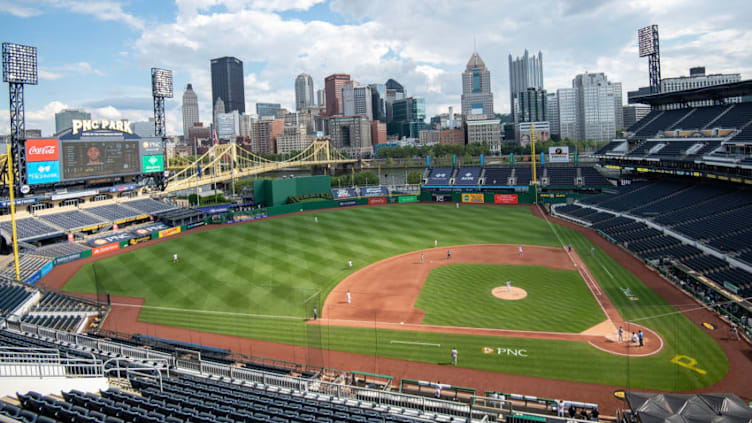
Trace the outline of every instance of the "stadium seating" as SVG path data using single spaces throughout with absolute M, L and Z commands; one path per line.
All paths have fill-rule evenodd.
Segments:
M 428 181 L 427 185 L 448 185 L 453 172 L 453 168 L 432 168 L 428 177 Z
M 715 119 L 730 106 L 727 105 L 718 106 L 702 107 L 692 109 L 692 113 L 680 122 L 669 127 L 669 130 L 679 129 L 692 130 L 698 130 L 703 128 Z
M 651 137 L 681 121 L 688 113 L 688 109 L 678 109 L 676 110 L 670 110 L 664 111 L 654 120 L 639 129 L 635 134 L 636 137 Z M 644 118 L 641 122 L 648 122 Z
M 482 168 L 462 168 L 458 170 L 455 182 L 455 185 L 477 185 L 481 172 Z
M 104 225 L 107 221 L 105 219 L 82 212 L 78 210 L 68 211 L 40 216 L 41 219 L 68 231 L 73 231 L 88 227 Z
M 41 269 L 51 261 L 49 257 L 42 257 L 30 254 L 22 254 L 19 258 L 19 266 L 20 280 L 25 281 Z M 16 281 L 16 276 L 14 264 L 9 262 L 9 265 L 0 272 L 0 280 L 11 281 Z
M 577 176 L 578 172 L 578 168 L 568 167 L 548 167 L 546 170 L 546 174 L 549 180 L 549 185 L 558 186 L 570 186 L 575 185 L 575 180 Z
M 752 103 L 746 102 L 742 103 L 734 104 L 732 108 L 717 120 L 708 125 L 709 128 L 734 129 L 737 129 L 741 128 L 752 120 Z
M 54 258 L 76 253 L 88 250 L 89 248 L 76 243 L 67 242 L 52 244 L 32 250 L 34 255 L 39 256 Z
M 667 198 L 660 199 L 650 204 L 635 208 L 631 212 L 633 215 L 646 217 L 659 215 L 665 213 L 680 209 L 714 197 L 720 194 L 717 188 L 709 185 L 696 185 L 690 187 L 682 192 L 681 195 Z
M 33 293 L 23 286 L 16 284 L 0 283 L 0 315 L 7 315 L 13 313 L 16 309 L 29 300 Z
M 156 214 L 173 210 L 177 209 L 178 207 L 168 204 L 149 198 L 145 198 L 121 203 L 127 206 L 136 210 L 143 212 L 142 214 Z
M 600 207 L 617 211 L 627 211 L 640 206 L 650 203 L 654 201 L 661 200 L 668 196 L 672 195 L 688 187 L 687 186 L 678 184 L 659 182 L 655 182 L 641 189 L 615 195 L 610 198 L 606 198 L 598 204 Z
M 583 179 L 584 185 L 589 186 L 611 186 L 607 178 L 606 178 L 596 169 L 592 167 L 581 167 L 581 175 Z
M 633 124 L 628 128 L 627 128 L 626 132 L 633 133 L 660 115 L 662 112 L 658 110 L 651 110 L 644 118 L 638 121 Z
M 114 204 L 98 206 L 85 209 L 86 212 L 91 213 L 110 222 L 122 220 L 142 216 L 146 214 L 140 211 L 126 207 L 120 204 L 112 203 Z
M 62 235 L 63 232 L 48 225 L 35 218 L 22 218 L 20 219 L 16 219 L 16 223 L 18 240 L 23 241 L 29 241 L 47 238 Z M 12 234 L 12 227 L 10 221 L 0 222 L 0 230 L 7 234 Z
M 85 302 L 56 292 L 47 291 L 43 294 L 37 304 L 32 307 L 31 312 L 93 312 L 97 311 L 97 307 L 92 303 Z
M 485 168 L 485 185 L 496 186 L 504 186 L 508 185 L 508 180 L 512 173 L 512 167 L 505 167 L 503 168 Z
M 748 141 L 752 140 L 752 127 L 747 127 L 731 139 L 731 141 Z
M 54 315 L 32 314 L 23 316 L 22 320 L 23 322 L 58 330 L 67 331 L 75 331 L 80 325 L 83 319 L 82 315 Z
M 610 152 L 617 147 L 618 147 L 624 143 L 626 141 L 620 140 L 616 141 L 612 141 L 610 142 L 593 153 L 593 155 L 604 155 Z

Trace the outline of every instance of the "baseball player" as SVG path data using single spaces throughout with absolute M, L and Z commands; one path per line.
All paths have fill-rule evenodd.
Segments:
M 351 304 L 351 294 L 349 290 L 347 290 L 346 293 L 347 303 L 350 304 Z
M 451 259 L 451 251 L 449 250 L 447 250 L 447 260 Z
M 595 250 L 594 247 L 591 247 L 591 256 L 595 256 L 594 255 Z
M 458 210 L 459 206 L 459 203 L 456 203 L 456 207 Z
M 317 310 L 317 309 L 314 305 L 313 310 L 313 320 L 317 320 L 318 315 Z
M 639 330 L 638 335 L 639 343 L 640 347 L 644 346 L 644 335 L 642 331 L 643 330 Z
M 438 246 L 438 242 L 436 239 L 434 242 L 434 246 L 437 247 Z
M 352 264 L 352 260 L 348 260 L 348 267 L 351 269 L 353 265 Z
M 424 255 L 425 254 L 421 253 L 420 258 L 420 263 L 423 264 L 424 262 Z
M 178 261 L 178 256 L 175 252 L 175 254 L 173 254 L 173 263 L 177 263 Z
M 451 351 L 451 361 L 453 366 L 457 366 L 458 351 L 457 351 L 456 347 L 453 347 Z
M 508 293 L 509 292 L 511 292 L 511 280 L 507 280 L 506 283 Z
M 618 329 L 618 342 L 621 343 L 623 342 L 623 328 L 621 325 Z
M 519 251 L 519 256 L 523 256 L 523 249 L 522 245 L 519 245 L 518 249 Z
M 316 215 L 314 218 L 314 222 L 317 223 L 318 223 L 318 219 Z

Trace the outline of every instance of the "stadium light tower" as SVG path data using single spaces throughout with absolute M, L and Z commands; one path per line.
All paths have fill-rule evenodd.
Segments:
M 171 70 L 156 68 L 151 68 L 152 88 L 152 92 L 154 103 L 155 135 L 161 137 L 165 137 L 165 117 L 164 98 L 173 98 L 173 78 Z
M 661 91 L 660 86 L 661 80 L 660 61 L 659 40 L 658 25 L 652 25 L 638 29 L 639 57 L 649 57 L 649 67 L 650 89 L 651 93 L 658 93 Z
M 8 169 L 9 177 L 14 178 L 14 189 L 24 191 L 23 186 L 26 161 L 25 156 L 25 119 L 24 96 L 24 85 L 38 85 L 37 60 L 37 51 L 36 47 L 4 42 L 2 46 L 3 81 L 9 83 L 10 115 L 10 127 L 11 153 L 14 157 L 12 169 Z
M 171 70 L 156 68 L 151 68 L 152 91 L 154 107 L 155 136 L 162 138 L 163 150 L 163 156 L 165 156 L 165 138 L 166 132 L 165 121 L 165 98 L 173 98 L 173 76 Z M 163 191 L 165 183 L 169 171 L 165 170 L 157 179 L 160 187 Z

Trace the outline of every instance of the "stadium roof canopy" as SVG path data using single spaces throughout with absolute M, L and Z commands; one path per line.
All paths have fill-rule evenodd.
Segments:
M 638 414 L 641 423 L 683 423 L 702 422 L 725 423 L 745 423 L 752 419 L 752 409 L 736 395 L 730 393 L 714 394 L 654 394 L 634 392 L 626 392 L 626 399 L 633 413 Z
M 642 89 L 636 92 L 628 92 L 628 101 L 630 104 L 634 103 L 647 104 L 653 106 L 658 106 L 670 104 L 681 104 L 694 101 L 715 100 L 719 102 L 726 98 L 752 95 L 752 79 L 742 81 L 685 90 L 653 94 L 649 93 L 643 93 Z

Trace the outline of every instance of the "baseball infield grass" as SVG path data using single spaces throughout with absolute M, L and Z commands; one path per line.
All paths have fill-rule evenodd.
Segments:
M 558 270 L 540 266 L 452 264 L 433 269 L 426 281 L 414 307 L 425 311 L 423 323 L 436 325 L 579 333 L 607 319 L 577 271 Z M 504 286 L 507 280 L 512 281 L 512 286 L 524 289 L 528 295 L 523 300 L 508 301 L 494 297 L 491 292 L 495 287 Z
M 661 390 L 690 390 L 712 385 L 724 377 L 728 370 L 728 360 L 718 344 L 620 265 L 596 248 L 596 255 L 590 256 L 591 243 L 578 232 L 556 225 L 551 226 L 522 207 L 455 207 L 423 204 L 349 209 L 317 213 L 319 224 L 313 223 L 313 214 L 297 215 L 195 233 L 96 262 L 96 276 L 103 288 L 110 294 L 145 298 L 145 307 L 139 316 L 142 321 L 209 332 L 393 358 L 447 364 L 452 345 L 460 351 L 460 365 L 469 368 L 576 381 Z M 328 292 L 349 273 L 367 265 L 398 254 L 432 247 L 435 238 L 441 246 L 466 244 L 499 243 L 557 246 L 571 243 L 622 316 L 657 331 L 666 342 L 663 351 L 651 357 L 633 358 L 608 354 L 581 342 L 505 338 L 305 325 L 301 318 L 309 315 L 313 304 L 322 304 Z M 556 307 L 549 302 L 526 309 L 525 321 L 559 325 L 572 325 L 562 313 L 576 315 L 582 328 L 596 312 L 583 312 L 581 305 L 593 299 L 581 281 L 586 295 L 573 305 L 574 309 Z M 459 290 L 454 307 L 444 299 L 446 312 L 430 318 L 456 320 L 460 312 L 476 313 L 482 318 L 492 312 L 474 308 L 476 292 Z M 65 290 L 95 293 L 93 264 L 88 264 L 66 284 Z M 677 355 L 682 363 L 695 363 L 688 367 L 671 362 Z M 417 342 L 442 345 L 438 347 L 400 343 Z M 180 256 L 179 264 L 171 264 L 173 252 Z M 494 348 L 495 354 L 484 354 L 484 347 Z M 353 270 L 347 269 L 347 259 L 353 259 Z M 556 293 L 552 287 L 540 295 Z M 624 292 L 640 299 L 631 301 Z M 354 369 L 378 372 L 377 368 Z M 438 310 L 436 303 L 425 307 Z M 202 342 L 199 332 L 194 342 Z M 457 280 L 458 285 L 473 281 Z

